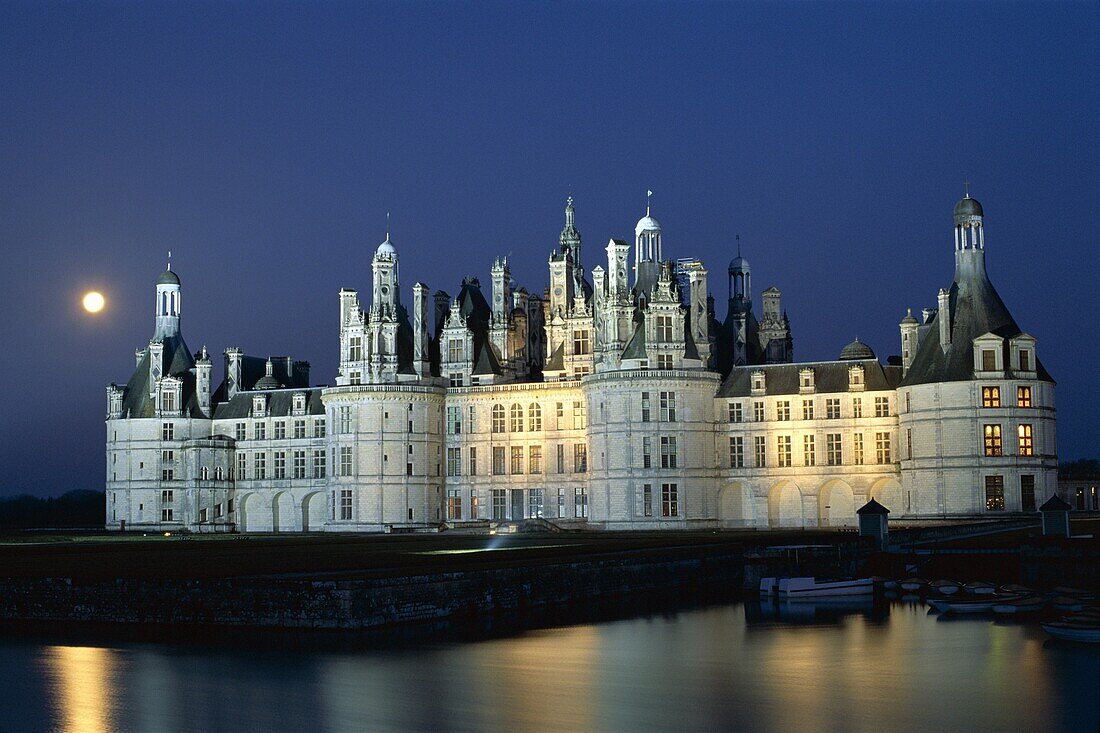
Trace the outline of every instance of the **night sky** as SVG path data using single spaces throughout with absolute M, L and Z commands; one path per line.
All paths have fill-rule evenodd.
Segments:
M 601 263 L 608 237 L 631 238 L 650 188 L 669 257 L 700 256 L 724 319 L 726 271 L 739 232 L 756 293 L 777 284 L 792 323 L 796 360 L 832 358 L 856 335 L 883 357 L 899 352 L 898 322 L 910 306 L 918 314 L 953 277 L 952 208 L 967 181 L 985 209 L 989 275 L 1022 328 L 1038 338 L 1039 355 L 1057 380 L 1061 460 L 1097 455 L 1096 232 L 1100 194 L 1100 7 L 1096 4 L 622 4 L 0 3 L 0 336 L 5 352 L 0 432 L 0 495 L 103 488 L 105 385 L 129 379 L 134 353 L 152 337 L 154 284 L 170 250 L 183 284 L 183 333 L 191 349 L 238 346 L 255 355 L 285 354 L 312 361 L 314 382 L 332 383 L 337 363 L 337 290 L 369 287 L 370 259 L 391 215 L 407 303 L 415 280 L 455 293 L 463 274 L 478 274 L 486 285 L 493 256 L 509 254 L 516 283 L 541 293 L 569 192 L 575 197 L 586 269 Z M 90 288 L 103 290 L 108 308 L 95 317 L 80 310 L 80 296 Z

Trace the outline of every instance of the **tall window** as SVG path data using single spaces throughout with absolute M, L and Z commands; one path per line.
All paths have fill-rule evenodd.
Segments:
M 243 480 L 247 478 L 247 454 L 242 452 L 237 454 L 237 475 L 238 479 Z
M 791 436 L 777 436 L 777 465 L 780 467 L 790 467 L 792 464 L 792 453 Z
M 1003 455 L 1002 432 L 1000 424 L 985 424 L 983 428 L 984 442 L 984 455 L 994 457 Z
M 641 392 L 641 422 L 650 422 L 651 416 L 650 392 Z
M 530 404 L 528 407 L 528 412 L 529 432 L 538 432 L 542 431 L 542 413 L 540 404 L 536 402 Z
M 982 406 L 986 408 L 996 408 L 1001 406 L 1000 389 L 998 386 L 982 386 Z
M 588 471 L 587 458 L 587 444 L 579 443 L 574 445 L 574 473 L 584 473 Z
M 492 518 L 498 520 L 506 519 L 506 490 L 502 489 L 493 489 L 491 492 L 491 506 Z
M 676 483 L 664 483 L 662 486 L 662 517 L 675 517 L 679 516 L 678 507 L 678 488 Z
M 352 520 L 352 489 L 342 489 L 340 492 L 340 511 L 339 518 L 342 520 Z
M 313 438 L 321 438 L 325 437 L 325 433 L 326 423 L 324 418 L 317 418 L 314 422 Z
M 477 433 L 477 411 L 475 405 L 468 405 L 467 433 Z
M 523 408 L 520 404 L 516 403 L 510 407 L 510 432 L 523 432 L 524 426 L 524 412 Z
M 1021 488 L 1021 511 L 1036 511 L 1035 481 L 1035 475 L 1025 474 L 1020 476 Z
M 505 455 L 503 446 L 494 446 L 492 449 L 492 469 L 493 475 L 505 475 Z
M 257 479 L 266 479 L 266 453 L 262 452 L 256 452 L 253 459 L 255 478 Z
M 461 406 L 447 406 L 447 433 L 452 435 L 461 434 L 462 410 Z
M 1026 350 L 1021 350 L 1018 355 L 1019 367 L 1019 371 L 1031 371 L 1031 364 L 1030 351 Z
M 889 402 L 889 398 L 884 396 L 880 397 L 875 397 L 875 417 L 879 418 L 883 417 L 887 417 L 890 415 Z
M 913 448 L 912 433 L 912 429 L 908 428 L 906 430 L 906 458 L 911 460 L 913 456 Z
M 677 445 L 675 436 L 663 436 L 660 438 L 661 454 L 661 468 L 677 468 Z
M 664 422 L 676 422 L 676 393 L 671 391 L 667 392 L 662 391 L 660 394 L 660 419 Z
M 542 467 L 542 445 L 531 445 L 528 449 L 528 470 L 530 474 L 541 474 L 543 470 Z
M 766 436 L 754 436 L 754 462 L 756 467 L 761 468 L 766 466 Z
M 855 433 L 853 436 L 853 463 L 856 465 L 864 465 L 864 435 L 861 433 Z
M 299 420 L 294 420 L 293 428 L 294 432 L 293 434 L 295 439 L 302 439 L 306 438 L 306 422 L 303 418 Z
M 589 330 L 585 329 L 578 329 L 573 331 L 573 351 L 574 355 L 579 355 L 588 354 L 590 350 Z
M 352 470 L 352 447 L 348 446 L 344 446 L 340 448 L 340 476 L 349 477 L 353 475 Z
M 452 363 L 463 362 L 465 357 L 464 351 L 464 344 L 462 339 L 452 338 L 447 341 L 447 361 Z
M 743 421 L 743 406 L 741 402 L 730 402 L 728 405 L 728 421 L 732 423 L 739 423 Z
M 1032 391 L 1030 386 L 1019 386 L 1017 389 L 1017 407 L 1032 407 Z
M 827 465 L 832 466 L 842 465 L 842 445 L 840 433 L 830 433 L 826 435 Z
M 802 400 L 802 420 L 814 420 L 814 405 L 813 400 Z
M 1003 475 L 985 476 L 986 511 L 1003 511 L 1005 508 L 1004 485 Z
M 575 517 L 580 518 L 586 518 L 589 516 L 588 507 L 588 497 L 587 488 L 581 487 L 576 487 L 574 493 Z
M 326 474 L 326 454 L 324 450 L 315 450 L 313 453 L 313 478 L 318 479 L 325 478 Z
M 456 477 L 461 475 L 461 449 L 448 447 L 446 463 L 448 477 Z
M 479 497 L 476 490 L 470 490 L 470 519 L 479 519 L 481 515 Z
M 840 398 L 826 398 L 826 419 L 839 419 L 841 416 Z
M 472 476 L 477 475 L 477 451 L 476 447 L 470 447 L 468 455 L 468 473 Z
M 338 432 L 341 434 L 350 434 L 352 431 L 352 423 L 351 406 L 339 406 L 337 415 L 338 421 Z
M 564 403 L 558 401 L 555 405 L 555 421 L 554 430 L 561 430 L 565 429 L 565 414 Z
M 528 491 L 528 516 L 533 517 L 544 517 L 544 490 L 541 488 L 533 488 Z
M 657 340 L 660 342 L 671 342 L 673 339 L 673 321 L 671 316 L 662 315 L 657 317 Z
M 286 438 L 286 420 L 276 420 L 274 423 L 274 431 L 273 438 L 276 440 L 281 440 Z
M 349 337 L 349 343 L 348 360 L 354 362 L 361 361 L 363 357 L 362 352 L 362 338 L 358 336 Z
M 266 439 L 266 423 L 261 421 L 254 424 L 254 439 L 259 440 Z
M 170 422 L 164 422 L 162 425 L 162 440 L 167 441 L 174 440 L 175 431 L 174 430 L 174 424 Z M 244 440 L 243 427 L 244 423 L 239 423 L 240 428 L 238 440 Z
M 556 449 L 556 457 L 557 473 L 561 474 L 565 473 L 565 459 L 564 444 L 557 444 Z
M 492 408 L 492 433 L 505 433 L 505 409 L 503 405 L 499 404 L 495 404 Z
M 730 468 L 744 468 L 744 444 L 743 437 L 739 436 L 734 436 L 729 438 L 729 446 Z
M 878 432 L 876 435 L 876 461 L 880 464 L 892 463 L 891 452 L 891 436 L 889 432 Z
M 1033 450 L 1033 444 L 1032 425 L 1028 424 L 1020 424 L 1018 427 L 1018 447 L 1020 456 L 1030 456 L 1034 455 Z
M 566 507 L 567 503 L 566 498 L 566 488 L 559 488 L 558 493 L 558 511 L 557 516 L 563 518 L 567 516 L 567 511 Z
M 652 441 L 651 437 L 646 436 L 642 438 L 642 466 L 647 469 L 652 467 Z
M 586 405 L 585 401 L 573 401 L 573 429 L 585 429 L 587 426 L 587 418 Z
M 996 354 L 995 350 L 989 349 L 982 349 L 982 367 L 983 371 L 996 371 Z
M 852 407 L 852 418 L 862 418 L 862 399 L 858 397 L 853 398 Z
M 776 419 L 780 421 L 789 421 L 791 418 L 790 402 L 785 400 L 776 402 L 776 412 L 777 416 Z
M 753 422 L 761 422 L 765 421 L 765 406 L 763 401 L 753 401 Z
M 306 478 L 306 458 L 305 451 L 301 450 L 295 450 L 293 453 L 293 479 L 302 479 Z
M 640 510 L 640 515 L 646 517 L 653 517 L 653 499 L 652 484 L 644 484 L 642 488 L 642 498 Z
M 510 473 L 514 475 L 523 473 L 523 446 L 512 446 L 510 450 Z
M 276 451 L 274 454 L 274 479 L 286 479 L 286 453 L 283 451 Z
M 812 466 L 816 465 L 816 456 L 815 435 L 804 435 L 804 466 Z
M 462 517 L 462 508 L 461 491 L 456 489 L 449 489 L 447 492 L 447 518 L 450 520 L 460 520 Z

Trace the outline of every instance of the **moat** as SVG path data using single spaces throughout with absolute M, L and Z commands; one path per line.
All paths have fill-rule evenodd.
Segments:
M 995 623 L 989 619 L 941 620 L 921 604 L 889 603 L 802 607 L 797 613 L 736 602 L 699 608 L 535 630 L 484 630 L 459 643 L 436 638 L 375 640 L 339 649 L 256 641 L 241 644 L 149 642 L 87 635 L 0 637 L 0 729 L 7 731 L 215 730 L 409 731 L 413 730 L 612 731 L 668 730 L 829 731 L 1046 731 L 1095 731 L 1099 720 L 1093 685 L 1100 674 L 1100 650 L 1051 642 L 1036 625 Z

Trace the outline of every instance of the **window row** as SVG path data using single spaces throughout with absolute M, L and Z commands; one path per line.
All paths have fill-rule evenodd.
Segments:
M 1008 405 L 1002 405 L 1001 387 L 997 386 L 982 386 L 981 391 L 982 407 L 987 408 L 997 408 Z M 1016 407 L 1027 408 L 1032 407 L 1032 387 L 1022 385 L 1016 388 Z
M 803 399 L 797 406 L 801 409 L 797 414 L 802 420 L 827 419 L 842 419 L 841 398 L 824 398 L 824 414 L 817 412 L 816 408 L 817 402 L 813 399 Z M 791 400 L 776 400 L 774 407 L 774 419 L 778 421 L 792 421 L 796 415 L 793 408 L 797 405 Z M 878 418 L 891 416 L 889 396 L 878 396 L 873 398 L 873 412 L 868 413 Z M 728 406 L 728 422 L 736 423 L 745 422 L 745 405 L 740 401 L 729 401 Z M 767 420 L 764 400 L 752 400 L 751 405 L 753 422 L 763 422 Z M 849 418 L 864 418 L 864 397 L 853 397 L 850 402 Z
M 586 487 L 552 489 L 537 488 L 521 489 L 493 489 L 488 492 L 488 507 L 484 506 L 478 490 L 448 489 L 446 493 L 446 516 L 448 520 L 478 519 L 515 520 L 534 518 L 587 518 L 589 514 L 588 491 Z M 464 494 L 468 498 L 464 507 Z
M 288 479 L 325 478 L 327 469 L 326 451 L 322 450 L 307 451 L 303 450 L 275 451 L 270 454 L 263 452 L 236 452 L 236 472 L 238 480 Z M 350 448 L 340 450 L 347 450 L 350 458 Z
M 305 419 L 283 420 L 272 420 L 272 429 L 270 433 L 270 438 L 276 440 L 290 439 L 321 438 L 325 437 L 326 429 L 326 422 L 324 418 L 316 418 L 310 422 Z M 248 435 L 248 422 L 236 422 L 234 428 L 234 438 L 238 441 L 243 441 L 250 438 L 254 440 L 265 440 L 269 438 L 268 426 L 266 421 L 254 421 L 252 425 L 251 436 Z
M 842 433 L 829 433 L 824 436 L 823 456 L 819 456 L 817 435 L 802 435 L 800 466 L 824 465 L 831 466 L 845 465 Z M 795 440 L 793 436 L 781 435 L 775 437 L 775 467 L 793 467 L 794 463 Z M 750 467 L 746 453 L 746 439 L 742 436 L 730 436 L 728 447 L 729 467 L 733 469 Z M 892 464 L 892 440 L 890 432 L 876 432 L 873 436 L 874 462 L 878 464 Z M 768 436 L 752 436 L 752 467 L 761 468 L 768 466 Z M 865 436 L 861 433 L 852 434 L 850 451 L 848 455 L 851 465 L 862 465 L 866 464 L 865 447 Z
M 491 450 L 489 470 L 491 475 L 519 475 L 528 474 L 535 475 L 544 473 L 543 445 L 512 446 L 507 449 L 503 446 L 493 446 Z M 573 444 L 571 454 L 564 443 L 555 446 L 553 468 L 555 473 L 586 473 L 588 469 L 587 445 L 582 443 Z M 479 475 L 478 454 L 478 447 L 469 447 L 466 451 L 466 465 L 463 471 L 463 448 L 449 447 L 446 454 L 447 477 L 456 477 L 464 475 L 473 476 Z
M 1004 446 L 1001 424 L 984 424 L 983 429 L 983 454 L 988 457 L 996 457 L 1004 455 Z M 1035 456 L 1035 447 L 1033 424 L 1019 424 L 1016 428 L 1016 434 L 1017 456 Z

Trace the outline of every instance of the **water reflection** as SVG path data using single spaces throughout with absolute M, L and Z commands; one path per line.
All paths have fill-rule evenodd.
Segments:
M 858 601 L 841 603 L 732 604 L 656 616 L 546 629 L 468 643 L 421 643 L 353 650 L 252 649 L 136 643 L 98 646 L 58 645 L 0 637 L 0 731 L 208 730 L 321 731 L 538 731 L 757 730 L 761 731 L 1098 730 L 1094 686 L 1100 672 L 1100 649 L 1050 644 L 1037 626 L 996 624 L 984 618 L 941 624 L 921 605 Z

